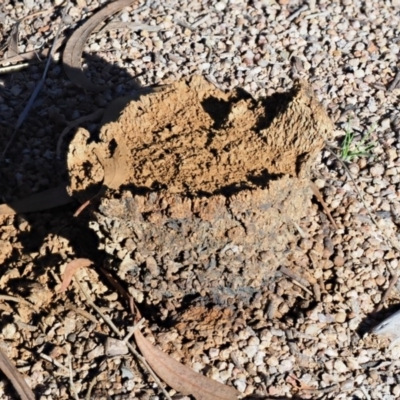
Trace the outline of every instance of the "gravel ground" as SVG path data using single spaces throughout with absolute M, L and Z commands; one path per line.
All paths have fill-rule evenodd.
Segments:
M 357 142 L 369 132 L 374 144 L 371 154 L 353 159 L 348 166 L 358 188 L 363 194 L 365 206 L 361 201 L 342 164 L 327 150 L 322 152 L 312 175 L 338 227 L 333 227 L 319 202 L 312 205 L 306 218 L 300 224 L 298 244 L 291 249 L 287 262 L 296 280 L 281 272 L 257 300 L 258 309 L 251 320 L 231 320 L 231 330 L 219 332 L 224 337 L 185 346 L 186 329 L 162 327 L 155 320 L 147 328 L 164 350 L 199 372 L 235 387 L 246 396 L 340 399 L 400 399 L 400 346 L 389 348 L 387 340 L 364 334 L 367 330 L 393 312 L 400 298 L 399 287 L 394 287 L 381 312 L 374 312 L 391 280 L 391 271 L 398 268 L 400 254 L 385 241 L 382 232 L 396 244 L 400 238 L 397 227 L 400 222 L 400 139 L 399 89 L 390 87 L 398 70 L 400 1 L 241 1 L 154 1 L 138 13 L 129 7 L 118 15 L 120 20 L 160 26 L 157 32 L 123 30 L 93 34 L 87 45 L 88 76 L 96 83 L 113 83 L 113 87 L 100 94 L 87 93 L 73 85 L 67 78 L 58 62 L 52 63 L 42 91 L 7 154 L 0 171 L 0 195 L 3 202 L 14 200 L 58 185 L 65 177 L 64 160 L 56 159 L 56 146 L 60 133 L 72 121 L 89 114 L 138 86 L 126 78 L 144 72 L 138 80 L 141 86 L 174 82 L 182 77 L 201 74 L 223 91 L 241 86 L 256 98 L 288 90 L 293 84 L 293 78 L 300 77 L 308 81 L 335 123 L 335 137 L 330 145 L 339 146 L 349 124 Z M 28 382 L 40 399 L 66 399 L 72 397 L 68 367 L 72 362 L 74 387 L 79 397 L 83 399 L 93 381 L 92 399 L 158 399 L 164 397 L 131 355 L 109 357 L 103 339 L 111 333 L 109 328 L 98 321 L 78 291 L 71 290 L 65 296 L 56 292 L 60 272 L 68 261 L 77 257 L 85 257 L 98 261 L 96 237 L 87 229 L 89 215 L 71 219 L 77 203 L 40 213 L 1 217 L 0 234 L 1 347 L 27 377 Z M 44 62 L 39 62 L 14 71 L 3 71 L 0 80 L 0 149 L 4 149 L 14 126 L 44 69 Z M 50 46 L 60 19 L 57 11 L 21 23 L 18 52 L 22 53 Z M 5 43 L 16 20 L 37 11 L 60 5 L 61 1 L 29 0 L 18 2 L 3 0 L 0 6 L 0 49 Z M 100 307 L 123 329 L 127 329 L 127 312 L 114 293 L 91 271 L 92 290 Z M 105 1 L 73 0 L 65 21 L 67 35 Z M 0 398 L 15 398 L 9 383 L 4 379 L 0 384 Z M 376 218 L 379 228 L 371 222 L 366 205 Z M 93 131 L 96 122 L 84 122 L 84 126 Z M 3 295 L 14 296 L 16 303 Z M 61 364 L 50 363 L 47 356 Z

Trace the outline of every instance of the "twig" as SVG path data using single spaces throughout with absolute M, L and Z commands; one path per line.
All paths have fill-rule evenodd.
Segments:
M 0 369 L 4 375 L 8 378 L 19 395 L 21 400 L 34 400 L 35 396 L 33 392 L 26 382 L 24 378 L 11 360 L 7 356 L 4 351 L 0 349 Z
M 133 326 L 128 328 L 129 332 L 122 341 L 126 344 L 132 336 L 136 330 L 141 328 L 145 320 L 143 317 L 142 319 Z
M 305 279 L 300 276 L 284 266 L 279 267 L 279 271 L 289 277 L 293 280 L 295 280 L 304 286 L 309 286 L 309 282 Z
M 97 382 L 97 376 L 95 376 L 91 381 L 89 385 L 88 391 L 86 396 L 86 400 L 91 400 L 91 393 L 93 389 L 93 388 Z
M 307 239 L 308 236 L 307 235 L 300 227 L 295 221 L 290 219 L 290 220 L 294 226 L 297 230 L 300 235 L 303 239 Z
M 317 199 L 321 204 L 330 221 L 336 230 L 338 230 L 338 227 L 333 218 L 328 207 L 325 202 L 318 188 L 315 184 L 314 182 L 310 181 L 310 187 L 313 193 Z
M 28 306 L 32 308 L 34 307 L 34 305 L 26 300 L 24 299 L 13 296 L 7 295 L 0 295 L 0 300 L 3 300 L 10 301 L 23 304 Z
M 28 64 L 30 63 L 21 63 L 21 64 L 6 66 L 0 68 L 0 74 L 5 74 L 11 72 L 20 70 L 30 65 Z
M 79 314 L 86 318 L 92 322 L 96 324 L 100 323 L 98 321 L 93 315 L 86 311 L 78 308 L 72 305 L 72 304 L 68 304 L 67 303 L 66 308 Z
M 300 283 L 294 279 L 292 278 L 291 277 L 293 284 L 294 284 L 301 288 L 302 289 L 307 293 L 312 296 L 313 296 L 313 293 L 308 289 Z
M 114 324 L 109 317 L 102 313 L 102 312 L 94 303 L 91 299 L 87 291 L 86 290 L 76 277 L 74 277 L 75 281 L 86 298 L 87 302 L 101 317 L 109 326 L 114 332 L 117 335 L 123 340 L 123 334 Z M 161 383 L 157 376 L 150 367 L 147 362 L 128 341 L 127 346 L 129 349 L 135 356 L 138 360 L 142 362 L 142 363 L 154 380 L 155 382 L 168 400 L 172 400 L 168 393 Z
M 0 162 L 2 162 L 19 129 L 29 112 L 36 98 L 44 84 L 47 74 L 50 65 L 55 51 L 57 41 L 63 27 L 66 14 L 68 8 L 71 0 L 66 0 L 66 4 L 63 9 L 61 19 L 61 21 L 54 39 L 52 47 L 41 79 L 35 88 L 27 104 L 18 119 L 13 132 L 4 149 L 0 157 Z
M 197 29 L 190 24 L 186 21 L 182 19 L 179 19 L 175 20 L 175 22 L 178 26 L 180 26 L 190 30 L 190 31 L 194 31 Z
M 192 24 L 192 27 L 195 29 L 199 26 L 205 22 L 210 18 L 210 14 L 206 14 L 206 15 L 198 20 Z
M 69 375 L 70 387 L 71 391 L 73 394 L 76 400 L 80 400 L 75 387 L 73 380 L 72 361 L 72 357 L 70 352 L 69 351 L 68 356 Z
M 297 18 L 300 14 L 309 9 L 309 7 L 308 5 L 304 5 L 301 7 L 296 11 L 290 15 L 287 19 L 290 22 Z
M 70 373 L 69 369 L 59 362 L 53 359 L 49 356 L 43 353 L 39 353 L 39 356 L 45 360 L 53 364 L 64 371 L 68 374 Z
M 339 389 L 340 389 L 340 385 L 339 384 L 335 384 L 333 385 L 325 388 L 315 389 L 303 389 L 303 391 L 310 393 L 321 394 L 325 394 L 330 393 Z
M 400 69 L 399 69 L 394 79 L 390 85 L 388 89 L 388 92 L 395 90 L 400 81 Z
M 329 10 L 324 12 L 320 12 L 311 14 L 304 16 L 304 18 L 305 20 L 314 18 L 322 16 L 326 16 L 330 14 Z

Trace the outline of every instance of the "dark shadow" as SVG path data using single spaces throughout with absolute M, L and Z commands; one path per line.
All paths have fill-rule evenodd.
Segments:
M 260 118 L 257 124 L 254 129 L 258 131 L 264 130 L 270 127 L 274 119 L 276 119 L 286 108 L 288 103 L 292 100 L 293 96 L 293 92 L 287 92 L 283 93 L 276 93 L 266 98 L 262 99 L 262 104 L 266 111 L 263 117 Z
M 378 312 L 372 312 L 361 321 L 359 326 L 356 331 L 359 336 L 362 337 L 386 319 L 393 315 L 396 312 L 400 311 L 400 304 L 396 304 L 388 307 Z
M 212 97 L 205 98 L 202 103 L 202 106 L 205 112 L 208 113 L 214 122 L 213 128 L 218 129 L 222 127 L 225 122 L 226 122 L 230 112 L 232 103 L 219 99 Z

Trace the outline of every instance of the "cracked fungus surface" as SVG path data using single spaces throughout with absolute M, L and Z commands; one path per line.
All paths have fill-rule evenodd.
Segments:
M 84 129 L 80 129 L 71 144 L 68 158 L 71 180 L 70 190 L 79 192 L 91 184 L 101 182 L 105 176 L 97 156 L 100 152 L 105 159 L 112 158 L 116 147 L 126 146 L 125 159 L 119 162 L 116 173 L 121 184 L 149 190 L 164 188 L 170 193 L 192 194 L 228 194 L 241 189 L 265 186 L 269 180 L 278 178 L 285 174 L 294 177 L 304 176 L 308 168 L 323 145 L 324 141 L 333 129 L 331 121 L 308 87 L 301 83 L 296 83 L 291 93 L 277 94 L 274 98 L 255 100 L 240 90 L 226 94 L 216 88 L 201 77 L 197 76 L 174 84 L 159 92 L 142 96 L 128 104 L 117 121 L 104 125 L 101 131 L 99 143 L 87 143 L 89 135 Z

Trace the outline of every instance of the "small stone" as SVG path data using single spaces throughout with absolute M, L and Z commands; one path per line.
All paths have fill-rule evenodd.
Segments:
M 264 362 L 265 352 L 261 351 L 258 351 L 255 355 L 253 361 L 256 366 L 260 366 L 264 364 Z
M 373 177 L 378 177 L 383 175 L 385 170 L 384 166 L 382 164 L 376 163 L 378 164 L 374 164 L 370 169 L 370 172 Z
M 218 357 L 219 353 L 219 349 L 215 348 L 210 348 L 209 351 L 209 356 L 211 359 L 216 358 Z
M 150 273 L 153 277 L 157 277 L 160 273 L 160 270 L 154 257 L 149 256 L 146 260 L 146 268 Z
M 15 338 L 15 335 L 17 331 L 17 328 L 15 324 L 11 323 L 7 324 L 2 328 L 2 333 L 4 337 L 4 339 L 6 339 L 10 340 Z
M 335 316 L 335 321 L 339 323 L 344 323 L 346 321 L 346 317 L 347 317 L 345 312 L 341 311 L 339 311 Z
M 348 370 L 347 366 L 345 365 L 343 361 L 339 360 L 337 360 L 336 362 L 335 360 L 334 366 L 335 370 L 340 373 L 346 373 Z
M 276 367 L 279 363 L 279 361 L 277 357 L 276 356 L 272 356 L 267 359 L 266 364 L 272 367 Z
M 77 340 L 76 339 L 77 335 L 75 333 L 72 333 L 68 334 L 66 339 L 67 339 L 68 342 L 73 343 Z
M 215 9 L 218 11 L 221 11 L 225 9 L 226 7 L 226 3 L 221 1 L 219 3 L 218 1 L 215 5 Z
M 11 87 L 10 91 L 14 96 L 18 96 L 22 91 L 22 90 L 21 86 L 17 85 L 15 85 Z
M 245 391 L 247 384 L 246 386 L 246 382 L 244 378 L 240 378 L 242 379 L 237 379 L 233 382 L 235 387 L 236 387 L 239 392 L 243 393 Z
M 129 350 L 126 343 L 124 341 L 116 339 L 111 337 L 107 337 L 105 345 L 105 354 L 108 356 L 115 356 L 128 354 Z
M 338 267 L 342 267 L 344 265 L 345 261 L 345 259 L 343 257 L 339 256 L 335 256 L 333 261 L 335 266 Z
M 259 349 L 258 346 L 245 346 L 247 347 L 243 348 L 243 352 L 251 359 L 254 357 L 258 350 Z
M 358 176 L 360 169 L 359 165 L 357 163 L 353 163 L 351 164 L 350 164 L 348 168 L 349 168 L 350 171 L 353 176 L 354 177 Z

